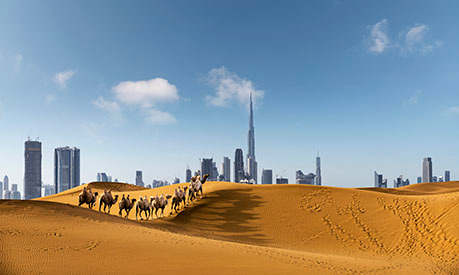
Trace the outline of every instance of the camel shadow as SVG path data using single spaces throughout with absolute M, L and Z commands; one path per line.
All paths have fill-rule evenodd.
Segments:
M 166 221 L 160 226 L 164 226 L 169 230 L 174 232 L 221 240 L 261 245 L 270 244 L 270 240 L 263 234 L 262 229 L 258 226 L 256 221 L 260 219 L 260 215 L 254 210 L 260 207 L 265 203 L 260 196 L 253 194 L 251 189 L 240 188 L 242 189 L 233 189 L 216 191 L 208 194 L 194 205 L 185 209 L 172 219 Z

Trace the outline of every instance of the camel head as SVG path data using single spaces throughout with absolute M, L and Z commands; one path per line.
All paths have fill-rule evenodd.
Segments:
M 172 199 L 172 195 L 166 195 L 166 200 L 170 199 L 171 197 Z
M 185 193 L 188 188 L 186 185 L 183 190 L 184 190 Z
M 152 204 L 154 200 L 154 197 L 152 196 L 150 196 L 150 204 Z
M 192 176 L 194 177 L 191 177 L 191 182 L 197 181 L 196 180 L 196 176 Z
M 136 199 L 134 197 L 132 200 L 133 205 L 136 201 Z
M 143 200 L 142 196 L 139 196 L 139 201 L 143 201 Z
M 95 191 L 94 196 L 97 197 L 99 193 L 97 191 L 96 193 Z
M 116 202 L 118 199 L 119 195 L 117 193 L 114 198 L 114 202 Z

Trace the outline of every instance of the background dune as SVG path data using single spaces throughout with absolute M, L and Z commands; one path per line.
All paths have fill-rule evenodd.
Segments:
M 459 272 L 457 256 L 459 249 L 459 182 L 418 184 L 396 189 L 384 189 L 372 188 L 354 189 L 300 185 L 256 186 L 223 182 L 209 182 L 204 185 L 204 198 L 176 214 L 169 216 L 170 204 L 166 209 L 165 218 L 135 222 L 135 208 L 127 219 L 118 217 L 118 203 L 113 206 L 110 215 L 76 206 L 83 186 L 34 201 L 0 201 L 0 271 L 13 274 L 34 273 L 96 273 L 112 271 L 135 272 L 222 274 L 252 274 L 258 272 L 264 274 L 346 273 L 449 274 Z M 151 189 L 119 183 L 90 183 L 93 191 L 103 192 L 104 188 L 112 189 L 113 194 L 128 194 L 132 197 L 172 194 L 177 185 Z

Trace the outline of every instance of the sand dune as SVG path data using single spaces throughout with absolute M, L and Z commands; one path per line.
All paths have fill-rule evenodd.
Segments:
M 356 189 L 294 185 L 255 186 L 223 182 L 209 182 L 204 185 L 205 197 L 177 214 L 169 215 L 170 207 L 165 212 L 165 218 L 146 221 L 135 221 L 135 210 L 131 211 L 129 219 L 118 218 L 118 203 L 112 207 L 111 215 L 76 206 L 83 186 L 34 201 L 0 201 L 0 273 L 14 274 L 35 273 L 77 273 L 126 272 L 212 274 L 281 274 L 285 273 L 302 274 L 370 274 L 458 274 L 459 230 L 459 182 L 418 184 L 396 189 L 380 189 L 374 188 Z M 148 189 L 120 183 L 90 183 L 92 190 L 102 193 L 104 188 L 111 188 L 114 194 L 129 194 L 133 197 L 171 194 L 176 186 Z

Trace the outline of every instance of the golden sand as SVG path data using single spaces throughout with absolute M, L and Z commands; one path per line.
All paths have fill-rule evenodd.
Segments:
M 381 274 L 459 274 L 459 182 L 418 184 L 396 189 L 363 188 L 358 189 L 297 185 L 256 186 L 222 182 L 209 182 L 204 185 L 204 198 L 173 215 L 169 215 L 170 203 L 165 210 L 165 218 L 146 221 L 135 221 L 135 207 L 127 220 L 118 216 L 118 202 L 113 206 L 110 215 L 98 212 L 99 204 L 90 211 L 86 206 L 78 207 L 78 196 L 83 186 L 34 201 L 0 201 L 0 274 L 97 274 L 118 273 L 133 274 L 139 272 L 146 274 Z M 103 194 L 104 188 L 112 189 L 114 195 L 128 194 L 132 197 L 173 194 L 173 190 L 177 185 L 151 189 L 118 183 L 91 183 L 92 190 Z

